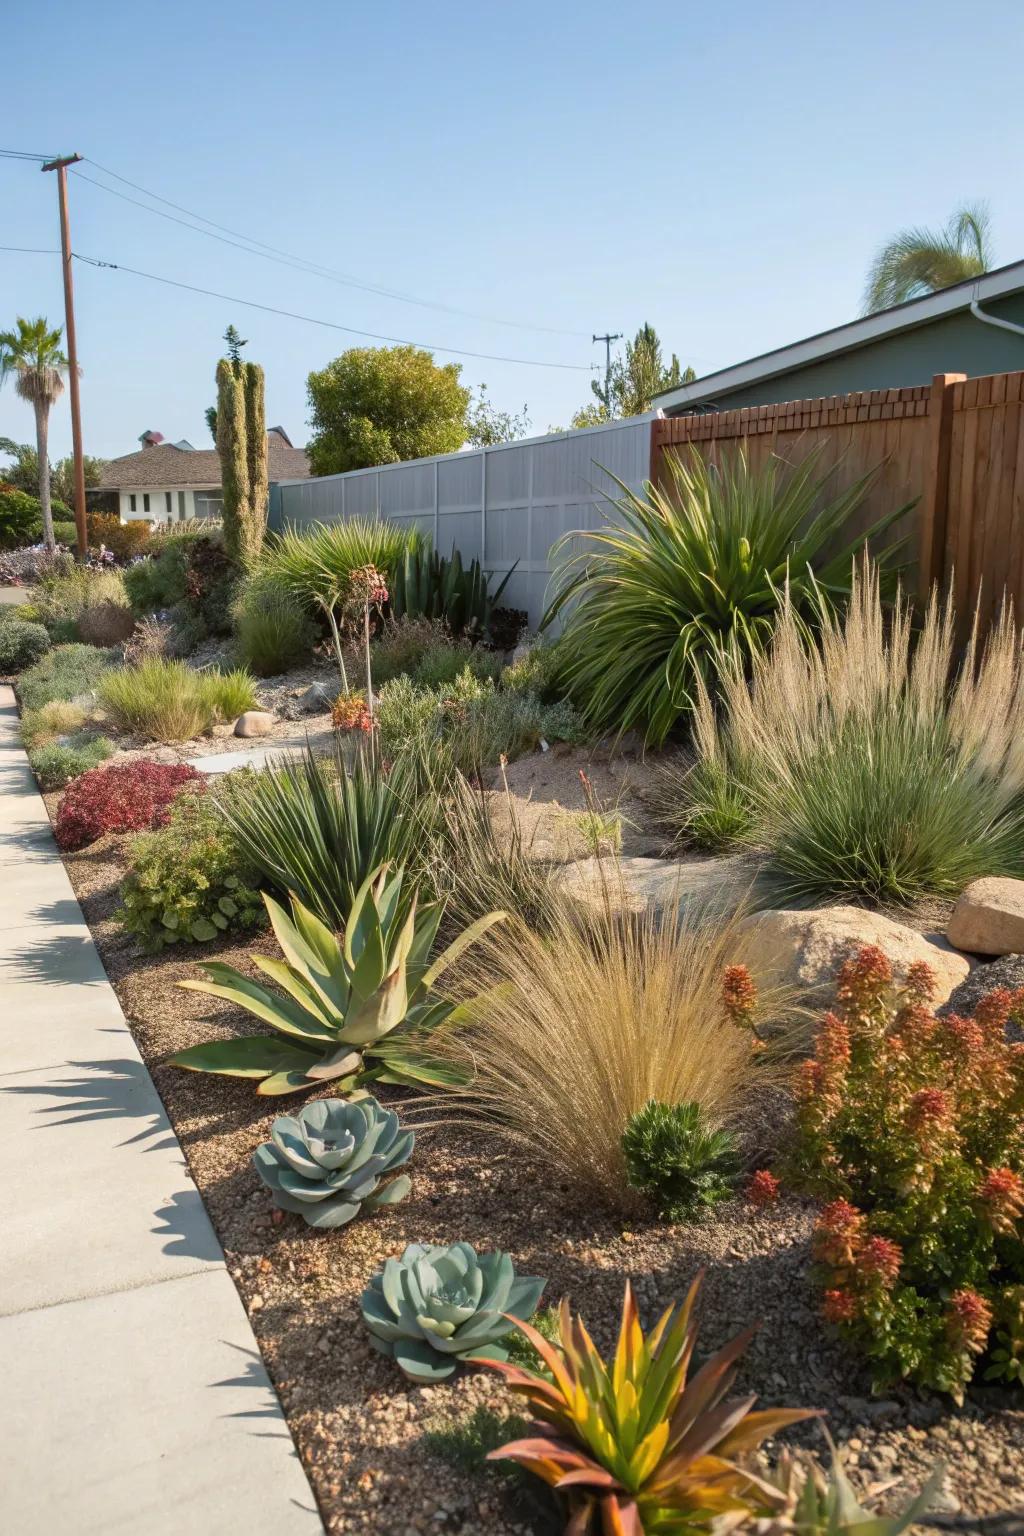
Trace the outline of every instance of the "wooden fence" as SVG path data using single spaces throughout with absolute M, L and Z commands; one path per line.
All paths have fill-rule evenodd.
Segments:
M 916 498 L 916 505 L 893 531 L 906 536 L 921 595 L 935 583 L 952 584 L 962 624 L 967 624 L 975 602 L 980 600 L 983 620 L 991 620 L 1006 593 L 1014 602 L 1018 615 L 1024 614 L 1024 372 L 966 379 L 962 374 L 937 375 L 930 386 L 874 391 L 653 421 L 651 437 L 651 479 L 660 479 L 664 452 L 691 445 L 714 462 L 723 448 L 745 440 L 752 463 L 763 462 L 772 452 L 795 462 L 820 443 L 823 469 L 837 467 L 833 485 L 839 490 L 880 464 L 882 471 L 862 509 L 858 532 L 886 512 Z

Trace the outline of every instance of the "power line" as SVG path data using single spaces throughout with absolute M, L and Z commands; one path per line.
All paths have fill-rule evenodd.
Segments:
M 55 248 L 38 248 L 4 245 L 0 247 L 0 251 L 38 254 L 57 255 L 62 253 Z
M 55 158 L 54 156 L 20 151 L 0 149 L 0 157 L 20 160 L 39 161 L 48 161 Z
M 241 248 L 282 264 L 295 266 L 299 269 L 337 283 L 405 303 L 512 328 L 578 337 L 587 334 L 563 328 L 539 325 L 469 311 L 438 301 L 422 299 L 318 264 L 217 223 L 146 188 L 86 157 L 90 165 L 143 195 L 209 227 L 202 229 L 135 200 L 79 172 L 72 173 L 108 193 L 145 210 L 227 244 L 246 242 Z
M 264 312 L 391 344 L 412 346 L 462 357 L 527 366 L 551 368 L 562 370 L 592 372 L 592 366 L 547 361 L 495 354 L 489 354 L 430 343 L 414 342 L 407 339 L 368 331 L 315 317 L 222 293 L 140 270 L 121 264 L 87 256 L 75 252 L 75 259 L 96 267 L 120 271 L 162 284 Z

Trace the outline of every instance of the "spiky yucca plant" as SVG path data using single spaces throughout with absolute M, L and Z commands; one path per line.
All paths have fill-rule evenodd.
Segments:
M 818 592 L 836 600 L 849 594 L 851 555 L 891 526 L 908 508 L 898 507 L 831 554 L 879 475 L 877 468 L 840 491 L 833 486 L 837 466 L 822 472 L 822 449 L 813 450 L 795 468 L 774 457 L 753 468 L 743 447 L 711 466 L 696 449 L 665 454 L 668 486 L 646 485 L 637 493 L 622 482 L 606 528 L 575 531 L 558 541 L 555 551 L 583 541 L 557 573 L 542 629 L 562 615 L 566 624 L 559 652 L 563 676 L 588 725 L 596 729 L 639 730 L 650 745 L 660 746 L 696 701 L 698 685 L 708 687 L 722 658 L 734 657 L 741 670 L 765 648 L 771 634 L 786 583 L 794 613 L 810 615 Z M 891 565 L 903 541 L 897 541 L 885 554 L 886 565 Z
M 582 1321 L 561 1302 L 558 1343 L 551 1344 L 528 1323 L 516 1324 L 538 1353 L 546 1372 L 535 1372 L 484 1358 L 478 1363 L 499 1372 L 512 1392 L 526 1401 L 535 1418 L 526 1435 L 492 1452 L 488 1459 L 514 1459 L 566 1497 L 572 1517 L 566 1531 L 581 1536 L 687 1536 L 720 1514 L 749 1514 L 774 1501 L 754 1484 L 742 1461 L 779 1430 L 815 1415 L 812 1409 L 753 1411 L 754 1396 L 728 1400 L 738 1361 L 755 1333 L 752 1326 L 712 1356 L 688 1383 L 687 1376 L 698 1332 L 693 1308 L 702 1278 L 698 1275 L 679 1309 L 668 1308 L 645 1338 L 628 1280 L 626 1285 L 617 1347 L 610 1365 L 603 1360 Z

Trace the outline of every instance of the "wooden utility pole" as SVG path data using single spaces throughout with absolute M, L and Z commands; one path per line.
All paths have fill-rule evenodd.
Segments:
M 84 467 L 82 440 L 78 365 L 73 292 L 72 257 L 69 228 L 67 184 L 67 167 L 83 159 L 78 153 L 42 165 L 43 172 L 57 171 L 65 310 L 65 322 L 68 356 L 75 494 L 75 516 L 78 559 L 86 560 L 88 547 Z

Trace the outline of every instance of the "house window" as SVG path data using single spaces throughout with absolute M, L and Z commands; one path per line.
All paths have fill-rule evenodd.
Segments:
M 147 514 L 150 510 L 150 497 L 149 493 L 143 493 L 143 511 Z
M 130 511 L 134 513 L 137 509 L 137 498 L 135 494 L 130 494 L 129 500 L 130 504 Z
M 180 522 L 186 520 L 186 500 L 184 491 L 178 491 L 178 516 Z
M 173 496 L 171 491 L 165 491 L 165 507 L 168 520 L 171 520 L 173 513 Z

